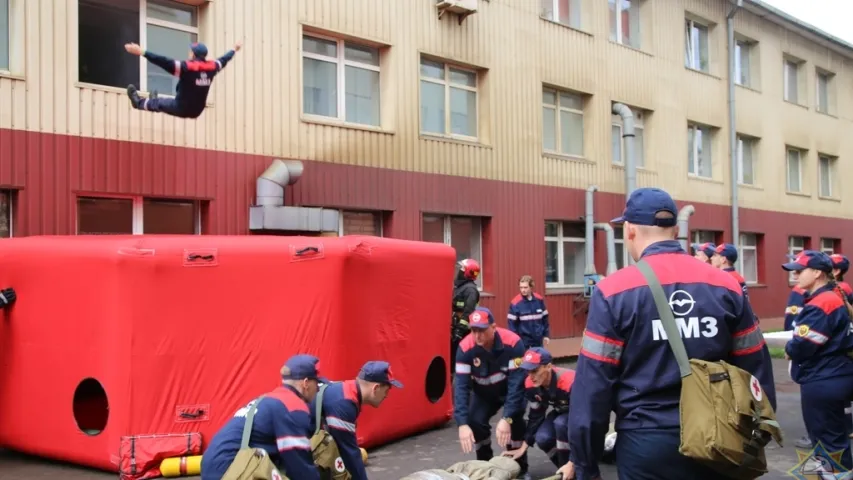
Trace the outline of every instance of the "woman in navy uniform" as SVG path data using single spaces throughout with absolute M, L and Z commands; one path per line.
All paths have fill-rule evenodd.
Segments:
M 843 294 L 839 292 L 832 275 L 834 265 L 829 256 L 821 252 L 807 250 L 795 260 L 782 265 L 783 270 L 793 271 L 796 283 L 808 293 L 804 308 L 798 316 L 792 339 L 785 347 L 786 356 L 792 360 L 791 376 L 801 387 L 803 418 L 809 438 L 814 446 L 822 445 L 829 454 L 841 453 L 841 465 L 848 470 L 853 470 L 853 461 L 851 457 L 850 436 L 853 432 L 853 418 L 844 412 L 853 396 L 853 326 Z

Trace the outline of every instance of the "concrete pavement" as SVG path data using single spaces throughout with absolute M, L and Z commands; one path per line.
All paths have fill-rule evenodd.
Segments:
M 455 426 L 450 424 L 442 428 L 431 431 L 371 450 L 368 469 L 371 480 L 398 480 L 406 474 L 422 469 L 444 467 L 468 458 L 460 452 Z M 799 387 L 790 380 L 787 373 L 787 363 L 782 360 L 773 360 L 778 395 L 777 416 L 784 430 L 786 440 L 784 448 L 772 447 L 766 451 L 771 472 L 761 478 L 776 480 L 791 478 L 786 472 L 796 464 L 798 458 L 792 442 L 805 434 L 800 407 Z M 100 472 L 23 456 L 15 453 L 0 451 L 0 480 L 27 480 L 60 478 L 71 480 L 116 478 L 116 474 Z M 535 479 L 552 475 L 555 469 L 542 452 L 534 448 L 530 454 L 531 473 Z M 615 467 L 603 465 L 603 479 L 617 479 Z

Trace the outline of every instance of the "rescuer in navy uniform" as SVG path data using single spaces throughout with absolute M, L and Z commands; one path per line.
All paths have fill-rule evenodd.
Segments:
M 715 251 L 716 246 L 713 243 L 707 242 L 701 244 L 697 243 L 693 243 L 691 247 L 694 253 L 693 257 L 705 263 L 711 263 L 711 259 Z
M 850 264 L 849 260 L 845 255 L 839 254 L 833 254 L 829 256 L 832 262 L 833 266 L 832 274 L 835 280 L 837 288 L 839 288 L 849 303 L 853 304 L 853 289 L 848 283 L 844 281 L 844 276 L 849 269 Z
M 480 295 L 476 282 L 480 272 L 480 264 L 474 260 L 469 258 L 458 262 L 456 276 L 454 280 L 454 285 L 452 303 L 451 336 L 450 366 L 454 365 L 457 351 L 459 344 L 470 332 L 468 321 L 469 316 L 473 313 L 479 303 Z M 455 377 L 451 368 L 451 383 Z
M 844 412 L 853 397 L 853 328 L 844 300 L 844 293 L 838 291 L 832 277 L 833 263 L 829 256 L 821 252 L 807 250 L 794 261 L 782 265 L 782 269 L 793 272 L 797 284 L 809 294 L 804 307 L 798 317 L 792 340 L 787 343 L 785 348 L 786 356 L 792 360 L 791 374 L 794 381 L 801 385 L 802 413 L 807 432 L 813 446 L 819 442 L 830 453 L 842 452 L 840 464 L 848 470 L 853 470 L 853 460 L 851 456 L 850 437 L 853 432 L 853 418 Z
M 519 281 L 519 294 L 512 299 L 507 316 L 507 324 L 510 331 L 519 335 L 527 348 L 540 347 L 547 347 L 550 341 L 550 335 L 549 314 L 542 295 L 533 291 L 534 283 L 532 276 L 524 274 Z
M 139 44 L 131 43 L 125 44 L 125 49 L 131 54 L 145 57 L 148 61 L 179 78 L 175 98 L 158 98 L 155 91 L 149 99 L 142 99 L 139 95 L 137 88 L 133 85 L 127 86 L 127 93 L 133 107 L 137 109 L 155 112 L 160 112 L 180 118 L 198 118 L 206 108 L 207 99 L 213 79 L 228 63 L 242 46 L 242 42 L 238 42 L 234 48 L 215 61 L 207 60 L 208 49 L 203 43 L 191 43 L 189 59 L 185 61 L 179 61 L 142 49 Z
M 680 435 L 679 407 L 681 382 L 679 367 L 664 334 L 659 317 L 651 290 L 638 268 L 634 264 L 618 271 L 599 283 L 591 296 L 588 317 L 572 390 L 568 426 L 571 461 L 559 470 L 565 477 L 583 480 L 600 478 L 599 466 L 609 426 L 611 407 L 616 411 L 615 429 L 618 435 L 615 448 L 615 456 L 620 479 L 700 480 L 720 478 L 716 472 L 679 453 Z M 645 259 L 655 272 L 668 298 L 675 317 L 685 323 L 682 332 L 688 357 L 711 361 L 724 360 L 756 376 L 775 410 L 776 396 L 769 352 L 740 286 L 732 276 L 710 265 L 698 263 L 683 250 L 677 240 L 677 207 L 669 194 L 657 188 L 641 188 L 631 193 L 622 216 L 611 221 L 623 225 L 625 246 L 636 261 Z

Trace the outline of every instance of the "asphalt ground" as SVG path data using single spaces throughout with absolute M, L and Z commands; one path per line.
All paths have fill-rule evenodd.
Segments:
M 455 426 L 451 423 L 441 428 L 419 434 L 369 451 L 368 469 L 370 480 L 396 480 L 415 471 L 432 468 L 445 468 L 459 461 L 473 458 L 473 454 L 468 456 L 461 453 Z M 781 448 L 773 444 L 766 449 L 770 472 L 761 478 L 766 479 L 782 479 L 797 478 L 787 473 L 798 463 L 797 453 L 793 445 L 794 441 L 805 434 L 801 411 L 799 387 L 790 380 L 787 371 L 787 361 L 776 359 L 774 363 L 777 391 L 777 417 L 785 433 L 785 446 Z M 13 452 L 0 450 L 0 480 L 24 480 L 47 479 L 83 480 L 116 479 L 116 473 L 108 473 L 30 457 Z M 555 469 L 542 451 L 533 447 L 530 451 L 530 472 L 534 479 L 553 475 Z M 615 466 L 602 465 L 602 479 L 617 479 Z

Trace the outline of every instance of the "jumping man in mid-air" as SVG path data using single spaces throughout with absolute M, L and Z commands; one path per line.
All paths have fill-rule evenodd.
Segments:
M 138 44 L 132 43 L 125 44 L 125 49 L 133 55 L 144 56 L 147 60 L 179 78 L 175 98 L 158 98 L 156 92 L 152 92 L 151 98 L 145 99 L 141 98 L 136 87 L 132 84 L 128 86 L 127 92 L 133 107 L 137 109 L 163 113 L 182 118 L 197 118 L 202 114 L 206 107 L 207 98 L 213 79 L 228 63 L 242 46 L 242 42 L 238 42 L 234 48 L 215 61 L 207 60 L 208 49 L 203 43 L 191 43 L 189 59 L 184 61 L 179 61 L 144 50 Z

